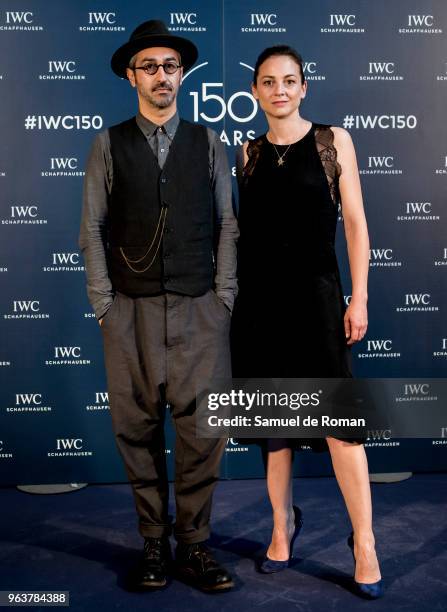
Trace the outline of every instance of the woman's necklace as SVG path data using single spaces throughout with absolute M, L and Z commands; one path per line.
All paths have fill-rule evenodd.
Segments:
M 277 165 L 280 166 L 284 165 L 285 161 L 285 157 L 288 152 L 290 148 L 294 143 L 290 143 L 285 151 L 280 155 L 274 143 L 272 142 L 267 138 L 267 139 L 273 147 L 275 151 L 278 158 L 277 161 Z
M 282 166 L 285 162 L 284 161 L 285 156 L 289 150 L 293 143 L 289 144 L 289 145 L 282 155 L 280 155 L 274 143 L 271 143 L 278 157 L 277 164 L 278 166 Z

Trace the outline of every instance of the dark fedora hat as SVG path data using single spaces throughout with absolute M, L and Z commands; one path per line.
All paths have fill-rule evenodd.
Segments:
M 133 55 L 146 48 L 155 47 L 165 47 L 173 49 L 180 53 L 182 65 L 186 71 L 194 64 L 198 56 L 198 51 L 196 47 L 192 42 L 185 38 L 172 35 L 164 23 L 159 20 L 149 20 L 139 25 L 132 33 L 128 42 L 121 46 L 113 55 L 111 61 L 112 70 L 120 77 L 127 79 L 126 70 Z

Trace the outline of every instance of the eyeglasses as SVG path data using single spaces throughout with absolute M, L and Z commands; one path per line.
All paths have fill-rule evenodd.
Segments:
M 167 74 L 174 74 L 182 66 L 173 62 L 166 62 L 162 64 L 148 63 L 143 66 L 139 67 L 134 67 L 133 70 L 143 70 L 146 74 L 151 75 L 155 75 L 160 67 L 163 67 L 164 72 Z

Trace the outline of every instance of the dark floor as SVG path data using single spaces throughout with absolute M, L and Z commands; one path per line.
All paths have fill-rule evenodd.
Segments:
M 351 528 L 334 478 L 295 479 L 294 483 L 295 501 L 303 510 L 304 526 L 297 542 L 297 558 L 294 566 L 279 574 L 267 576 L 256 573 L 253 560 L 269 540 L 271 519 L 263 480 L 226 481 L 219 484 L 215 496 L 212 544 L 218 557 L 235 575 L 237 586 L 232 592 L 218 595 L 206 595 L 175 581 L 165 591 L 137 594 L 124 590 L 124 575 L 138 557 L 142 542 L 137 532 L 133 502 L 128 485 L 94 485 L 70 494 L 48 495 L 29 495 L 12 488 L 0 489 L 0 504 L 2 509 L 0 563 L 0 590 L 69 590 L 71 610 L 116 610 L 120 609 L 174 611 L 230 610 L 236 612 L 254 609 L 281 612 L 291 610 L 319 612 L 323 610 L 350 612 L 367 609 L 394 611 L 436 612 L 447 609 L 447 474 L 421 474 L 398 484 L 373 484 L 376 544 L 386 587 L 386 598 L 373 602 L 359 600 L 349 589 L 353 566 L 345 540 Z

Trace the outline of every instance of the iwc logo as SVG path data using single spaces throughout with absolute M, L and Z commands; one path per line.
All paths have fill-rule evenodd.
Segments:
M 400 34 L 442 34 L 444 30 L 436 27 L 434 15 L 428 14 L 409 14 L 407 17 L 407 22 L 405 26 L 397 29 Z
M 196 12 L 171 12 L 169 15 L 169 30 L 172 32 L 207 32 L 207 27 L 201 24 Z
M 240 29 L 242 33 L 284 33 L 288 31 L 281 23 L 277 13 L 270 12 L 272 13 L 251 13 L 248 17 L 248 23 L 246 22 Z
M 436 260 L 434 262 L 434 266 L 446 266 L 447 264 L 447 249 L 445 246 L 443 249 L 442 255 L 442 259 Z
M 45 402 L 41 393 L 31 392 L 22 393 L 16 393 L 15 398 L 14 405 L 6 407 L 6 412 L 11 414 L 16 413 L 34 413 L 51 412 L 53 407 L 44 404 Z
M 412 402 L 431 401 L 438 401 L 438 396 L 430 394 L 430 383 L 420 382 L 416 382 L 414 383 L 407 383 L 403 385 L 402 392 L 400 395 L 395 397 L 395 402 L 402 403 Z
M 393 350 L 393 341 L 390 339 L 372 339 L 367 341 L 367 347 L 365 353 L 359 353 L 358 356 L 359 359 L 370 359 L 383 358 L 387 359 L 394 358 L 401 358 L 401 353 Z
M 440 175 L 447 175 L 447 155 L 443 158 L 442 163 L 443 165 L 435 170 L 435 174 Z
M 93 404 L 86 405 L 86 411 L 102 411 L 106 410 L 106 411 L 110 410 L 109 399 L 108 392 L 101 391 L 95 393 L 95 400 Z
M 399 446 L 401 442 L 392 440 L 392 434 L 391 429 L 386 429 L 382 430 L 368 430 L 367 434 L 367 438 L 364 447 L 392 447 Z
M 443 65 L 443 73 L 441 74 L 436 75 L 436 80 L 439 81 L 447 81 L 447 63 L 446 61 Z
M 402 262 L 394 259 L 393 248 L 370 248 L 370 262 L 369 264 L 370 268 L 389 268 L 402 267 Z
M 244 446 L 239 443 L 238 441 L 233 438 L 229 438 L 227 442 L 227 444 L 225 450 L 226 453 L 233 453 L 248 452 L 249 450 L 248 446 Z
M 404 213 L 396 216 L 396 220 L 402 222 L 415 222 L 440 221 L 440 216 L 432 213 L 432 202 L 406 202 L 404 206 Z
M 92 360 L 82 358 L 82 351 L 80 346 L 54 346 L 54 357 L 51 359 L 45 360 L 45 365 L 52 366 L 56 365 L 61 366 L 75 366 L 90 365 Z
M 0 24 L 0 31 L 42 31 L 44 30 L 43 26 L 35 23 L 35 16 L 33 12 L 20 10 L 13 11 L 5 11 L 3 20 Z
M 1 220 L 1 225 L 47 225 L 48 220 L 39 216 L 38 206 L 34 204 L 25 204 L 21 205 L 14 205 L 9 207 L 10 211 L 10 216 Z
M 54 450 L 47 452 L 47 456 L 52 458 L 65 457 L 93 456 L 93 451 L 88 450 L 84 450 L 84 442 L 82 438 L 60 438 L 56 440 Z
M 356 14 L 329 14 L 329 24 L 320 28 L 320 33 L 334 33 L 338 34 L 342 33 L 347 34 L 357 34 L 366 32 L 364 27 L 359 27 L 356 21 Z
M 410 294 L 405 294 L 403 302 L 404 304 L 396 307 L 395 311 L 400 313 L 407 312 L 432 312 L 439 311 L 439 307 L 431 304 L 431 295 L 428 293 L 408 293 Z
M 367 72 L 359 76 L 359 80 L 371 82 L 372 81 L 400 81 L 405 80 L 403 76 L 397 73 L 396 64 L 394 61 L 369 61 Z
M 362 175 L 403 175 L 403 170 L 399 168 L 395 167 L 395 157 L 392 155 L 379 155 L 377 156 L 368 156 L 368 161 L 367 168 L 360 168 L 358 172 Z
M 79 253 L 75 252 L 70 253 L 64 252 L 51 253 L 51 264 L 42 267 L 42 271 L 47 272 L 83 272 L 85 269 L 83 265 L 79 265 L 80 263 L 80 258 Z
M 303 64 L 303 71 L 306 81 L 326 81 L 326 75 L 319 72 L 318 66 L 317 62 L 313 61 L 304 61 Z
M 33 299 L 19 299 L 17 300 L 13 300 L 12 305 L 12 310 L 8 313 L 4 313 L 3 318 L 6 319 L 49 319 L 51 314 L 42 312 L 41 311 L 40 301 Z
M 54 59 L 48 61 L 48 67 L 47 72 L 38 75 L 38 80 L 51 80 L 53 81 L 68 80 L 72 81 L 85 80 L 86 78 L 85 74 L 78 73 L 77 68 L 76 61 L 64 59 Z
M 9 452 L 8 452 L 6 443 L 2 440 L 0 440 L 0 459 L 9 459 L 13 458 L 13 453 Z
M 82 177 L 86 174 L 83 170 L 78 170 L 78 157 L 51 157 L 49 161 L 49 169 L 41 171 L 41 176 L 44 177 L 54 178 L 73 177 Z
M 79 31 L 86 32 L 110 32 L 125 31 L 126 27 L 120 26 L 117 22 L 117 17 L 116 12 L 97 12 L 93 11 L 87 13 L 87 24 L 81 25 L 79 27 Z

